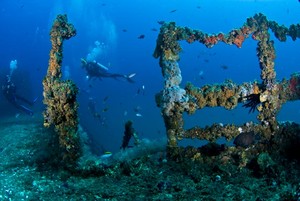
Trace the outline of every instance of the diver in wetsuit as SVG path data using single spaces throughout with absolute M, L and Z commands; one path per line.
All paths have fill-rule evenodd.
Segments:
M 86 61 L 85 59 L 81 59 L 82 67 L 83 68 L 86 70 L 88 78 L 90 79 L 95 78 L 100 78 L 98 79 L 106 78 L 123 79 L 131 83 L 133 83 L 135 82 L 131 79 L 136 75 L 135 73 L 128 75 L 113 73 L 108 72 L 109 69 L 105 66 L 95 61 Z
M 32 116 L 33 115 L 33 111 L 22 104 L 21 102 L 25 103 L 32 106 L 36 101 L 37 99 L 36 97 L 34 101 L 30 101 L 25 98 L 21 96 L 16 93 L 16 88 L 15 84 L 11 81 L 11 78 L 9 74 L 8 76 L 7 74 L 5 83 L 6 84 L 2 85 L 2 90 L 3 94 L 7 100 L 17 108 L 23 111 L 27 114 Z

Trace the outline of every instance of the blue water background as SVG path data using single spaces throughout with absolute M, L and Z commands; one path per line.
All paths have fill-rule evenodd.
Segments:
M 279 1 L 259 0 L 255 1 L 251 0 L 239 1 L 227 0 L 191 0 L 187 1 L 179 0 L 133 0 L 129 1 L 121 0 L 56 0 L 52 1 L 38 0 L 2 0 L 0 10 L 1 35 L 0 40 L 0 80 L 3 84 L 5 75 L 9 73 L 9 64 L 11 60 L 18 59 L 18 67 L 13 76 L 13 80 L 18 87 L 18 92 L 29 98 L 40 97 L 39 102 L 34 108 L 35 115 L 41 114 L 44 108 L 42 101 L 42 82 L 47 70 L 51 45 L 49 35 L 51 25 L 57 14 L 67 14 L 69 22 L 73 23 L 77 30 L 77 36 L 64 43 L 64 54 L 63 67 L 69 66 L 70 78 L 75 81 L 80 90 L 78 98 L 80 106 L 79 111 L 81 125 L 88 133 L 94 145 L 96 154 L 100 154 L 104 150 L 117 151 L 120 146 L 124 129 L 124 123 L 128 120 L 132 120 L 140 138 L 159 139 L 165 137 L 165 127 L 159 110 L 156 106 L 154 95 L 162 89 L 163 81 L 160 67 L 157 60 L 152 56 L 160 26 L 157 21 L 175 21 L 177 25 L 186 26 L 209 33 L 228 32 L 234 28 L 240 28 L 248 18 L 261 11 L 269 19 L 288 26 L 300 22 L 299 8 L 300 4 L 297 0 Z M 188 81 L 192 81 L 196 85 L 210 84 L 230 79 L 238 83 L 249 81 L 260 80 L 258 60 L 256 53 L 256 41 L 249 39 L 244 42 L 242 49 L 224 44 L 219 44 L 208 50 L 204 45 L 196 43 L 189 46 L 186 42 L 181 42 L 183 49 L 180 62 L 183 78 L 182 87 Z M 185 116 L 185 128 L 197 125 L 204 126 L 215 122 L 222 123 L 236 123 L 240 124 L 247 121 L 256 121 L 257 112 L 248 115 L 248 110 L 240 106 L 231 112 L 221 108 L 205 108 L 193 116 Z M 108 79 L 90 81 L 86 79 L 86 73 L 81 67 L 80 58 L 84 58 L 93 49 L 95 40 L 104 44 L 103 53 L 99 56 L 98 61 L 109 67 L 111 72 L 128 74 L 136 73 L 134 84 Z M 290 74 L 299 70 L 300 64 L 299 50 L 300 41 L 293 41 L 289 38 L 285 44 L 274 38 L 277 56 L 275 66 L 278 79 L 289 78 Z M 292 120 L 299 123 L 299 101 L 285 104 L 279 115 L 279 120 Z M 2 118 L 14 116 L 20 112 L 7 103 L 1 94 L 0 105 Z M 89 97 L 93 97 L 97 102 L 97 109 L 103 118 L 103 122 L 94 119 L 87 108 Z M 137 39 L 142 34 L 146 35 L 144 39 Z M 222 64 L 228 66 L 227 70 L 221 68 Z M 136 93 L 144 87 L 144 93 Z M 143 117 L 135 116 L 138 111 Z

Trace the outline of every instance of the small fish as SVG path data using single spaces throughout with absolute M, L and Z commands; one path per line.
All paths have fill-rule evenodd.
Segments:
M 20 115 L 20 113 L 17 113 L 15 116 L 15 118 L 18 118 Z
M 110 109 L 107 107 L 106 107 L 102 110 L 102 112 L 106 112 Z
M 172 10 L 171 9 L 170 13 L 173 13 L 177 11 L 176 9 Z
M 141 95 L 139 94 L 145 95 L 145 87 L 143 84 L 141 87 L 137 89 L 136 95 Z
M 143 35 L 142 33 L 139 37 L 138 35 L 138 39 L 144 39 L 145 37 L 144 33 Z
M 233 143 L 237 146 L 240 147 L 246 148 L 250 147 L 250 146 L 255 144 L 260 140 L 260 136 L 259 135 L 254 133 L 254 131 L 249 131 L 251 132 L 242 132 L 235 138 Z
M 195 8 L 200 9 L 201 9 L 201 6 L 198 6 Z
M 123 32 L 127 32 L 127 29 L 122 29 Z
M 157 32 L 155 31 L 159 31 L 155 28 L 152 28 L 151 30 Z
M 102 159 L 106 159 L 111 157 L 112 156 L 112 152 L 106 151 L 107 152 L 103 152 L 105 153 L 101 155 L 100 158 Z
M 163 25 L 165 22 L 166 21 L 157 21 L 158 24 Z
M 130 78 L 134 77 L 136 74 L 137 73 L 133 73 L 131 74 L 130 74 L 126 77 Z
M 221 68 L 225 70 L 227 70 L 229 67 L 225 65 L 221 65 Z
M 127 116 L 128 113 L 126 109 L 123 114 L 123 116 Z
M 138 113 L 136 113 L 137 118 L 138 117 L 142 117 L 142 114 Z
M 104 103 L 108 100 L 109 96 L 105 96 L 107 97 L 104 97 L 103 102 Z

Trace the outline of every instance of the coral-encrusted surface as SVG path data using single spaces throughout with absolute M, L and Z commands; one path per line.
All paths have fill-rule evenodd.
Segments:
M 210 165 L 191 161 L 177 162 L 166 161 L 163 153 L 149 155 L 130 161 L 115 164 L 108 167 L 98 176 L 92 175 L 79 176 L 79 174 L 67 172 L 59 168 L 59 161 L 53 160 L 57 147 L 52 143 L 58 143 L 58 139 L 53 139 L 52 130 L 43 128 L 42 119 L 35 118 L 28 120 L 20 119 L 1 120 L 0 134 L 1 138 L 0 145 L 0 154 L 1 158 L 0 167 L 0 200 L 130 200 L 273 200 L 299 200 L 299 161 L 295 160 L 298 154 L 292 158 L 286 159 L 279 155 L 281 151 L 273 157 L 266 153 L 261 154 L 247 167 L 240 169 L 232 164 L 227 165 L 215 163 Z M 284 132 L 289 132 L 295 129 L 292 123 Z M 293 141 L 299 140 L 294 132 Z M 286 134 L 288 140 L 290 135 Z
M 276 38 L 280 41 L 286 41 L 287 36 L 291 36 L 293 41 L 299 38 L 299 24 L 292 25 L 288 28 L 273 21 L 269 21 L 265 15 L 258 13 L 252 17 L 248 18 L 241 28 L 232 30 L 227 34 L 220 33 L 214 34 L 208 34 L 199 30 L 195 30 L 187 27 L 176 26 L 175 22 L 165 23 L 162 24 L 153 56 L 159 58 L 159 62 L 164 80 L 164 89 L 156 95 L 156 103 L 160 107 L 165 124 L 168 140 L 168 151 L 175 151 L 169 155 L 178 155 L 182 149 L 177 149 L 178 145 L 177 140 L 198 137 L 205 133 L 205 140 L 212 140 L 213 136 L 221 135 L 211 132 L 210 127 L 205 127 L 204 132 L 200 132 L 197 127 L 186 130 L 184 128 L 183 113 L 193 114 L 197 110 L 207 107 L 214 107 L 221 106 L 227 109 L 234 109 L 241 102 L 248 101 L 242 106 L 250 108 L 250 112 L 256 110 L 260 111 L 257 117 L 263 129 L 261 133 L 261 137 L 269 141 L 279 128 L 277 120 L 277 113 L 280 111 L 282 104 L 289 100 L 299 100 L 298 74 L 293 75 L 289 84 L 284 79 L 280 84 L 276 80 L 276 73 L 274 68 L 276 55 L 274 43 L 270 36 L 269 29 L 274 33 Z M 180 85 L 182 80 L 181 71 L 178 62 L 180 58 L 181 45 L 177 42 L 185 40 L 189 43 L 198 42 L 204 44 L 207 48 L 211 48 L 219 42 L 223 42 L 229 45 L 235 45 L 240 49 L 243 43 L 252 33 L 252 39 L 258 41 L 256 50 L 261 71 L 260 76 L 263 82 L 259 83 L 255 81 L 238 85 L 230 81 L 220 84 L 207 85 L 196 87 L 189 82 L 183 90 Z M 222 132 L 222 135 L 229 139 L 236 136 L 229 136 L 236 133 L 237 129 L 232 132 Z M 202 158 L 199 152 L 196 158 Z
M 78 91 L 77 86 L 70 80 L 61 80 L 61 69 L 63 54 L 63 41 L 69 39 L 77 34 L 73 25 L 69 23 L 66 15 L 58 15 L 53 24 L 50 32 L 52 48 L 50 54 L 49 64 L 47 74 L 43 81 L 43 85 L 44 89 L 43 94 L 44 98 L 43 102 L 47 107 L 44 113 L 44 126 L 47 127 L 54 125 L 58 135 L 59 135 L 60 145 L 64 149 L 61 154 L 66 166 L 72 166 L 80 156 L 81 152 L 79 144 L 79 139 L 77 131 L 78 129 L 78 116 L 77 112 L 78 104 L 76 98 Z

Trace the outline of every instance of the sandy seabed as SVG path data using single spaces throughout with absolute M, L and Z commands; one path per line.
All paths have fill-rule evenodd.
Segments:
M 279 166 L 276 171 L 260 175 L 254 174 L 253 170 L 247 168 L 239 169 L 233 165 L 224 169 L 220 167 L 196 163 L 189 161 L 177 163 L 172 161 L 161 160 L 162 153 L 147 155 L 133 160 L 115 164 L 108 167 L 101 175 L 97 174 L 83 175 L 70 172 L 60 167 L 54 161 L 56 156 L 53 150 L 55 145 L 52 138 L 55 134 L 52 130 L 43 128 L 42 117 L 27 117 L 23 117 L 2 119 L 0 126 L 0 154 L 1 158 L 0 165 L 0 200 L 126 200 L 248 200 L 300 200 L 300 189 L 299 164 L 294 162 L 287 167 Z

